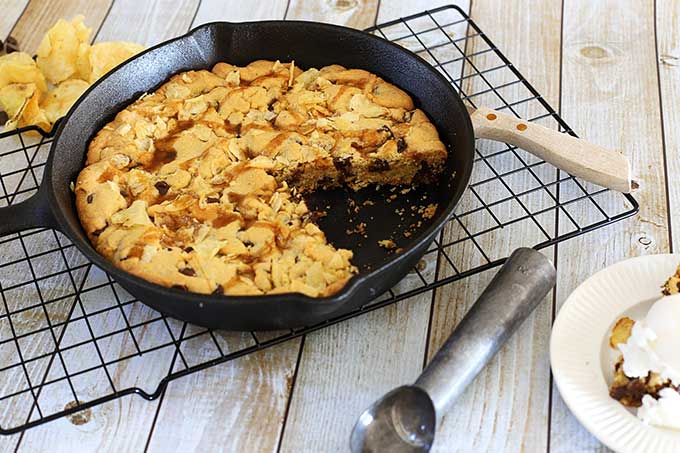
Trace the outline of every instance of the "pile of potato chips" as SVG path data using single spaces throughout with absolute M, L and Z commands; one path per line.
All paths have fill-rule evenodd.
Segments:
M 123 42 L 106 42 L 90 45 L 89 41 L 92 30 L 84 25 L 82 16 L 77 16 L 70 22 L 60 19 L 44 36 L 37 50 L 36 61 L 25 52 L 15 52 L 0 56 L 0 107 L 9 118 L 5 125 L 5 131 L 31 125 L 35 125 L 46 131 L 50 131 L 56 120 L 63 116 L 90 85 L 113 68 L 141 51 L 145 48 L 139 44 Z

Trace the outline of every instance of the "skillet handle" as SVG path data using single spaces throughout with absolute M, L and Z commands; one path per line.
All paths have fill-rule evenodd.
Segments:
M 39 190 L 29 198 L 21 202 L 5 207 L 0 208 L 0 237 L 9 234 L 32 228 L 43 227 L 56 227 L 56 222 L 51 211 L 46 189 L 45 184 L 41 184 Z
M 476 137 L 500 141 L 519 147 L 573 175 L 601 186 L 625 193 L 631 193 L 631 166 L 626 156 L 618 152 L 614 152 L 576 137 L 487 108 L 482 107 L 475 109 L 469 109 Z

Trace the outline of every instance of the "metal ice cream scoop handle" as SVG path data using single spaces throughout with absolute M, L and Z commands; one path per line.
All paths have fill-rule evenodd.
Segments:
M 352 431 L 350 442 L 352 452 L 416 452 L 429 451 L 432 445 L 436 426 L 446 412 L 494 355 L 555 285 L 556 271 L 549 259 L 533 249 L 520 248 L 511 255 L 481 295 L 414 384 L 396 388 L 377 401 L 362 414 Z

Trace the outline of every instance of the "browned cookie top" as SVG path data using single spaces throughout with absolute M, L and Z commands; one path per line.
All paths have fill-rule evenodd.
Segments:
M 333 66 L 303 72 L 292 64 L 258 60 L 241 69 L 221 62 L 210 71 L 191 71 L 174 76 L 154 93 L 146 95 L 118 114 L 90 143 L 85 169 L 79 174 L 75 189 L 76 203 L 82 224 L 96 249 L 120 268 L 158 284 L 204 293 L 234 294 L 264 294 L 298 292 L 317 297 L 336 293 L 355 272 L 351 251 L 334 248 L 311 219 L 304 202 L 293 194 L 295 190 L 312 190 L 318 186 L 344 184 L 357 189 L 373 182 L 403 183 L 411 180 L 425 168 L 437 172 L 446 158 L 446 150 L 425 114 L 415 109 L 408 94 L 368 72 Z M 375 162 L 387 162 L 377 171 Z

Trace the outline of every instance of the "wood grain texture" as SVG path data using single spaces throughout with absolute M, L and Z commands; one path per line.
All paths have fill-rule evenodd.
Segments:
M 116 400 L 36 428 L 25 432 L 19 446 L 20 451 L 71 451 L 73 445 L 79 445 L 83 451 L 141 451 L 145 446 L 159 402 L 150 402 L 134 395 Z M 153 392 L 158 382 L 169 372 L 168 365 L 175 352 L 173 345 L 106 367 L 116 388 L 138 387 L 148 392 Z M 153 344 L 167 343 L 171 340 L 164 323 L 160 320 L 134 330 L 134 339 L 126 332 L 101 340 L 97 344 L 103 356 L 108 360 L 123 355 L 131 355 L 136 353 L 135 341 L 145 350 Z M 72 380 L 79 400 L 88 401 L 112 391 L 102 368 Z M 64 381 L 46 387 L 40 399 L 42 409 L 53 412 L 63 409 L 65 401 L 73 401 L 68 385 Z M 86 366 L 96 366 L 97 354 L 91 343 L 64 353 L 66 367 L 71 373 Z M 105 332 L 119 329 L 123 327 L 122 314 L 115 309 L 87 319 L 93 332 Z M 91 337 L 87 325 L 83 320 L 69 322 L 60 347 L 65 347 Z M 132 324 L 156 316 L 150 309 L 140 303 L 126 307 L 125 314 Z M 99 294 L 99 299 L 83 297 L 74 314 L 76 316 L 91 312 L 105 304 L 105 294 Z M 61 367 L 55 362 L 48 375 L 48 380 L 59 375 Z M 92 273 L 95 279 L 106 281 L 104 274 Z
M 22 451 L 38 451 L 52 449 L 67 451 L 74 445 L 80 445 L 84 451 L 140 451 L 146 445 L 159 402 L 149 402 L 137 396 L 120 399 L 80 413 L 75 417 L 67 417 L 25 432 L 18 448 Z M 128 0 L 119 0 L 108 16 L 99 15 L 103 23 L 95 23 L 87 16 L 85 22 L 95 30 L 102 30 L 95 40 L 128 40 L 152 44 L 185 32 L 189 28 L 197 3 L 188 1 L 184 6 L 191 9 L 188 13 L 180 11 L 172 12 L 171 5 L 156 1 L 155 7 L 144 10 L 143 16 L 133 15 L 140 9 Z M 175 350 L 168 347 L 140 358 L 128 360 L 108 367 L 109 374 L 117 388 L 136 386 L 151 392 L 168 371 L 165 367 Z M 107 378 L 101 370 L 73 383 L 80 399 L 89 400 L 110 392 Z M 98 345 L 104 357 L 111 358 L 136 352 L 133 339 L 126 334 L 99 341 Z M 64 401 L 73 400 L 64 381 L 47 389 L 41 397 L 40 405 L 54 412 L 63 408 Z M 170 341 L 165 325 L 159 321 L 135 330 L 135 340 L 142 346 L 155 342 Z M 93 332 L 106 332 L 124 327 L 122 315 L 117 309 L 88 320 Z M 66 355 L 66 365 L 69 370 L 77 369 L 97 355 L 90 343 L 87 348 L 79 348 Z M 66 346 L 71 338 L 88 339 L 90 335 L 84 321 L 68 323 L 62 344 Z M 136 302 L 124 315 L 132 324 L 137 319 L 149 319 L 154 316 L 154 311 Z M 100 300 L 91 300 L 86 296 L 82 298 L 82 306 L 86 312 L 95 304 L 98 308 L 114 299 L 112 294 L 97 294 Z M 92 271 L 88 277 L 88 283 L 105 283 L 107 278 L 99 271 Z M 83 315 L 79 306 L 73 316 Z M 54 363 L 50 373 L 54 374 L 58 365 Z M 62 308 L 62 313 L 68 313 L 69 306 Z M 29 26 L 22 16 L 21 25 Z
M 18 41 L 21 49 L 31 54 L 35 52 L 42 38 L 48 29 L 60 18 L 70 19 L 75 16 L 81 14 L 85 16 L 85 24 L 94 30 L 90 38 L 94 39 L 100 25 L 106 16 L 113 0 L 31 0 L 11 33 Z
M 305 341 L 281 448 L 281 452 L 299 452 L 346 451 L 352 427 L 363 410 L 377 398 L 394 387 L 414 380 L 421 371 L 428 317 L 429 300 L 414 298 L 329 328 L 308 336 Z
M 329 328 L 323 331 L 307 336 L 302 353 L 281 446 L 281 452 L 345 451 L 354 422 L 366 406 L 379 395 L 400 384 L 414 379 L 420 371 L 427 325 L 429 297 L 420 297 Z M 321 15 L 324 21 L 360 28 L 372 25 L 377 13 L 377 3 L 348 2 L 352 7 L 345 10 L 334 9 L 314 1 L 292 3 L 287 19 L 319 20 Z M 416 282 L 418 276 L 410 275 L 410 284 Z
M 151 451 L 186 450 L 207 450 L 220 447 L 230 451 L 273 451 L 277 448 L 301 340 L 293 340 L 273 349 L 232 361 L 179 380 L 170 385 L 162 401 L 156 424 L 150 439 L 149 447 Z M 234 4 L 208 1 L 203 1 L 197 13 L 194 27 L 202 21 L 227 20 L 260 20 L 270 18 L 273 11 L 281 14 L 275 18 L 282 19 L 286 1 L 254 2 Z M 187 356 L 199 360 L 207 345 L 202 341 L 187 344 Z M 235 350 L 243 339 L 224 333 L 232 346 L 227 349 Z M 235 18 L 236 13 L 243 15 Z
M 380 8 L 377 19 L 377 23 L 382 23 L 421 12 L 427 9 L 431 10 L 444 5 L 456 4 L 469 15 L 470 9 L 470 0 L 464 0 L 453 1 L 449 0 L 433 0 L 419 1 L 397 0 L 389 0 L 387 1 L 381 1 Z
M 155 408 L 158 406 L 158 401 L 150 402 L 136 396 L 132 395 L 99 406 L 95 409 L 82 411 L 73 416 L 62 418 L 45 426 L 38 427 L 26 433 L 26 440 L 22 440 L 17 449 L 18 452 L 73 452 L 76 445 L 79 451 L 87 452 L 106 451 L 143 451 Z
M 32 280 L 34 274 L 41 275 L 65 270 L 60 259 L 52 254 L 48 260 L 33 259 L 31 269 L 24 260 L 20 265 L 6 266 L 0 278 L 0 285 L 3 289 L 3 296 L 0 311 L 3 315 L 8 311 L 12 312 L 11 322 L 5 317 L 0 324 L 0 336 L 3 340 L 19 337 L 18 341 L 11 341 L 0 346 L 0 363 L 9 368 L 0 373 L 0 394 L 5 395 L 21 392 L 16 396 L 0 401 L 0 418 L 3 428 L 13 428 L 26 422 L 33 408 L 34 401 L 31 393 L 25 391 L 31 386 L 36 387 L 43 381 L 50 362 L 50 357 L 44 355 L 55 353 L 54 341 L 47 322 L 48 318 L 53 325 L 58 323 L 63 325 L 74 302 L 74 297 L 67 297 L 43 307 L 35 306 L 39 298 L 38 287 L 43 300 L 50 300 L 73 291 L 67 273 L 36 285 Z M 27 240 L 26 244 L 29 254 L 54 249 L 57 245 L 54 234 L 50 231 L 38 234 L 37 241 Z M 24 257 L 25 253 L 18 240 L 4 245 L 0 263 L 4 264 Z M 0 450 L 13 449 L 20 440 L 20 435 L 0 436 Z M 54 335 L 59 336 L 63 328 L 58 326 L 54 328 Z M 27 372 L 19 365 L 20 360 L 26 361 Z
M 431 295 L 424 295 L 310 335 L 305 342 L 285 430 L 282 426 L 301 342 L 293 341 L 264 352 L 248 356 L 173 382 L 162 403 L 127 397 L 90 410 L 80 426 L 66 418 L 26 432 L 19 451 L 115 450 L 141 451 L 148 441 L 150 451 L 345 451 L 352 423 L 365 406 L 390 388 L 414 379 L 421 369 L 424 354 L 431 357 L 494 273 L 489 271 L 437 291 L 432 315 L 431 338 L 427 338 Z M 563 88 L 560 100 L 560 0 L 474 0 L 472 15 L 476 22 L 555 108 L 562 103 L 565 120 L 582 136 L 601 145 L 626 151 L 642 187 L 636 195 L 642 207 L 641 216 L 561 244 L 557 252 L 558 275 L 557 306 L 585 277 L 627 256 L 668 251 L 670 226 L 675 243 L 680 237 L 680 222 L 671 219 L 680 202 L 680 182 L 669 178 L 669 213 L 666 208 L 664 164 L 671 175 L 680 171 L 678 123 L 680 119 L 680 7 L 675 0 L 657 0 L 656 19 L 652 2 L 621 1 L 583 2 L 564 0 Z M 570 414 L 553 387 L 553 408 L 549 408 L 548 340 L 551 312 L 548 299 L 478 379 L 440 428 L 436 451 L 574 451 L 607 451 Z M 139 2 L 116 0 L 96 40 L 132 40 L 149 45 L 187 31 L 199 0 Z M 88 25 L 96 30 L 112 3 L 108 0 L 32 0 L 12 33 L 30 53 L 56 18 L 84 14 Z M 375 0 L 291 0 L 287 17 L 339 23 L 361 28 L 372 25 L 377 7 Z M 218 20 L 238 21 L 283 18 L 289 2 L 253 2 L 202 0 L 193 25 Z M 108 367 L 116 385 L 143 385 L 166 373 L 146 354 L 140 362 Z M 382 0 L 377 19 L 381 22 L 445 4 L 451 0 L 417 2 L 402 0 Z M 529 242 L 540 237 L 537 232 L 511 228 L 481 244 L 496 256 L 507 255 L 523 234 Z M 6 35 L 23 9 L 23 1 L 4 0 L 0 17 L 0 39 Z M 470 266 L 484 261 L 470 246 L 455 250 L 456 265 Z M 140 341 L 155 341 L 167 334 L 160 323 L 138 331 Z M 132 350 L 131 338 L 123 337 L 99 344 L 104 351 Z M 45 321 L 39 312 L 30 312 L 21 318 L 20 329 L 31 329 Z M 188 346 L 188 355 L 200 359 L 213 340 L 205 338 Z M 0 376 L 2 392 L 22 381 L 21 372 Z M 20 436 L 0 437 L 0 451 L 14 451 Z M 97 320 L 99 330 L 121 321 L 118 314 L 111 312 Z M 17 399 L 0 406 L 0 413 L 27 406 L 31 401 Z M 227 347 L 241 347 L 244 337 L 218 334 Z M 149 316 L 149 310 L 138 304 L 125 313 L 132 317 Z M 430 257 L 421 264 L 428 279 L 435 273 L 435 263 Z M 659 90 L 660 86 L 666 147 L 665 164 L 663 158 Z M 563 215 L 546 219 L 548 227 L 558 221 L 562 232 L 569 227 Z M 14 300 L 30 300 L 31 287 L 16 291 Z M 8 363 L 17 353 L 2 347 L 0 363 Z M 419 284 L 413 273 L 399 286 L 403 289 Z M 654 59 L 654 22 L 657 26 L 659 62 Z M 49 314 L 67 312 L 74 300 L 69 300 Z M 84 395 L 102 394 L 103 388 L 80 388 Z M 67 334 L 77 338 L 83 325 L 71 326 Z M 25 351 L 38 351 L 46 345 L 35 341 Z M 531 115 L 536 110 L 519 106 L 521 115 Z M 594 209 L 585 205 L 579 215 L 590 216 Z M 43 365 L 33 367 L 30 373 L 44 373 Z M 457 238 L 455 229 L 448 228 L 446 237 Z M 464 89 L 474 89 L 477 81 L 469 80 Z M 92 381 L 106 384 L 106 377 L 99 376 Z M 0 325 L 0 337 L 6 338 L 5 326 Z M 20 273 L 0 278 L 22 279 Z M 470 207 L 470 200 L 463 199 L 461 208 Z M 614 209 L 614 202 L 598 201 Z
M 246 21 L 283 19 L 288 4 L 287 0 L 255 1 L 244 2 L 241 0 L 202 0 L 193 25 L 194 27 L 204 23 L 216 21 L 222 21 L 239 22 Z
M 289 394 L 299 341 L 292 341 L 203 371 L 172 382 L 163 401 L 149 445 L 149 452 L 192 451 L 276 452 Z M 198 350 L 190 353 L 195 356 Z
M 431 294 L 426 293 L 311 335 L 305 341 L 281 448 L 283 452 L 343 451 L 347 449 L 350 432 L 359 415 L 372 402 L 393 387 L 413 381 L 421 371 L 429 318 Z M 377 12 L 366 10 L 366 5 L 356 4 L 355 8 L 362 8 L 364 18 L 344 11 L 337 14 L 324 13 L 324 20 L 355 27 L 371 25 Z M 287 18 L 318 19 L 320 5 L 315 7 L 315 2 L 296 2 L 294 13 Z M 394 290 L 396 294 L 421 285 L 418 274 L 410 273 Z M 431 280 L 435 270 L 435 254 L 429 254 L 419 265 L 425 278 Z M 400 10 L 409 6 L 408 2 L 383 2 L 390 9 L 385 15 L 397 16 L 410 14 Z M 420 9 L 428 8 L 428 4 L 420 3 Z M 351 18 L 350 22 L 340 22 L 341 18 Z M 298 16 L 297 10 L 305 11 L 305 15 Z
M 630 157 L 634 172 L 640 182 L 640 190 L 634 194 L 640 205 L 640 215 L 565 243 L 558 248 L 558 279 L 556 300 L 559 307 L 578 284 L 597 271 L 622 259 L 642 254 L 663 253 L 669 251 L 669 234 L 665 192 L 665 181 L 656 58 L 655 54 L 653 2 L 625 1 L 605 1 L 590 3 L 566 0 L 564 5 L 562 113 L 566 120 L 581 136 L 604 146 L 621 149 Z M 551 452 L 600 451 L 607 450 L 577 422 L 565 406 L 556 388 L 553 392 L 551 439 Z M 561 215 L 560 228 L 565 228 L 565 220 Z
M 374 24 L 378 8 L 378 0 L 303 0 L 291 0 L 290 2 L 286 19 L 297 19 L 338 24 L 359 29 L 364 29 Z
M 550 326 L 550 296 L 520 328 L 518 332 L 484 370 L 451 413 L 442 422 L 435 444 L 437 451 L 449 451 L 454 444 L 456 451 L 544 451 L 547 445 L 549 393 L 548 341 Z M 560 2 L 524 1 L 500 2 L 477 0 L 472 3 L 472 17 L 494 42 L 551 103 L 558 99 L 560 45 L 559 36 L 554 33 L 560 22 Z M 428 350 L 430 359 L 487 284 L 495 271 L 489 271 L 441 288 L 436 293 Z M 479 237 L 478 244 L 493 259 L 508 255 L 515 247 L 532 245 L 546 239 L 532 222 L 521 222 L 496 233 Z M 447 251 L 458 269 L 466 269 L 485 261 L 474 245 L 468 241 Z M 472 62 L 480 71 L 498 66 L 498 61 L 490 52 L 473 57 Z M 481 92 L 489 88 L 480 77 L 471 77 L 464 82 L 463 91 L 468 94 Z M 499 85 L 512 79 L 512 74 L 500 70 L 488 72 L 487 78 L 492 85 Z M 496 215 L 508 218 L 524 214 L 518 204 L 504 204 Z M 489 219 L 474 216 L 468 221 L 465 217 L 461 221 L 467 228 L 482 229 Z M 488 48 L 479 38 L 468 39 L 467 54 L 474 54 Z M 538 113 L 538 106 L 529 103 L 517 106 L 518 113 L 526 118 Z M 498 107 L 499 99 L 492 94 L 473 98 L 477 104 Z M 452 223 L 445 231 L 443 242 L 461 237 L 460 226 Z M 523 99 L 524 93 L 518 84 L 502 93 L 509 99 Z M 482 140 L 477 143 L 482 153 L 502 149 L 502 145 Z M 523 171 L 515 182 L 515 187 L 526 187 L 534 177 Z M 513 157 L 505 154 L 504 159 L 495 161 L 495 167 L 502 169 L 513 164 Z M 501 193 L 505 190 L 497 181 L 488 186 L 481 186 L 479 190 Z M 440 262 L 440 272 L 443 277 L 452 273 L 451 266 Z M 544 228 L 554 227 L 554 217 L 548 216 L 542 223 Z M 475 171 L 483 171 L 484 163 L 479 163 Z M 468 75 L 473 71 L 467 64 L 464 73 Z M 465 210 L 467 200 L 463 200 L 461 211 Z
M 2 15 L 0 15 L 0 40 L 4 41 L 29 2 L 28 0 L 5 0 L 2 5 Z
M 136 0 L 116 0 L 111 9 L 109 17 L 116 19 L 105 21 L 98 34 L 97 41 L 131 41 L 150 46 L 185 33 L 191 24 L 199 4 L 200 0 L 157 0 L 140 2 Z
M 680 3 L 673 0 L 657 0 L 656 5 L 656 21 L 658 45 L 658 65 L 665 140 L 665 154 L 667 175 L 675 175 L 680 174 L 680 131 L 678 127 L 680 123 L 680 62 Z M 680 209 L 680 180 L 675 177 L 667 177 L 669 209 L 668 218 L 671 229 L 671 251 L 677 251 L 680 246 L 680 220 L 678 216 Z
M 92 13 L 93 19 L 86 22 L 96 30 L 108 9 L 110 2 L 32 1 L 22 6 L 16 2 L 10 2 L 7 17 L 0 20 L 4 26 L 13 26 L 10 34 L 17 39 L 21 50 L 33 53 L 46 30 L 54 23 L 57 12 L 62 12 L 70 17 L 83 11 Z M 34 333 L 17 343 L 3 347 L 0 356 L 2 363 L 14 363 L 19 350 L 25 359 L 54 351 L 54 343 L 49 330 L 39 334 Z M 12 368 L 0 378 L 3 393 L 7 394 L 11 388 L 17 391 L 27 387 L 27 378 L 35 386 L 41 382 L 48 371 L 49 357 L 31 362 L 28 377 L 18 368 Z M 1 410 L 5 413 L 3 420 L 13 426 L 25 422 L 29 412 L 34 411 L 32 396 L 27 392 L 3 402 Z M 13 317 L 13 328 L 18 335 L 34 332 L 47 326 L 47 319 L 44 309 L 31 309 Z M 9 310 L 16 310 L 38 300 L 36 285 L 25 284 L 17 288 L 8 304 Z M 63 322 L 75 301 L 72 297 L 56 303 L 47 313 L 52 323 Z M 64 274 L 50 283 L 49 287 L 39 288 L 46 300 L 70 287 L 68 275 Z M 21 284 L 31 277 L 27 269 L 17 269 L 13 273 L 11 269 L 3 275 L 3 284 Z M 34 271 L 39 274 L 58 270 L 61 258 L 55 256 L 52 261 L 35 263 Z M 7 451 L 17 449 L 21 440 L 21 434 L 0 438 L 0 450 Z M 41 239 L 46 250 L 54 246 L 55 238 L 51 232 L 46 232 Z M 3 338 L 10 337 L 9 326 L 6 321 L 3 325 Z M 20 250 L 19 244 L 4 250 L 12 254 L 11 249 Z M 54 333 L 58 336 L 63 328 L 56 328 Z M 102 11 L 94 11 L 98 6 Z M 6 11 L 3 4 L 3 16 Z M 6 158 L 3 163 L 9 163 Z

